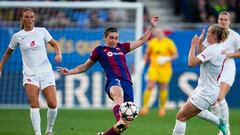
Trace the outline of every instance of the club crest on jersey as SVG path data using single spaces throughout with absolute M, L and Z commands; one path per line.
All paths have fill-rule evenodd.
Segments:
M 107 54 L 109 57 L 113 56 L 113 53 L 112 52 L 108 52 Z
M 30 46 L 34 46 L 36 44 L 35 41 L 31 41 L 30 44 Z

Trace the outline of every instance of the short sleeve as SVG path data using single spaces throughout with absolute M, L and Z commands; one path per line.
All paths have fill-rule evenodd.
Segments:
M 209 46 L 209 42 L 208 44 L 206 37 L 205 39 L 202 44 L 203 44 L 203 47 L 208 47 Z
M 197 58 L 199 58 L 200 59 L 202 63 L 209 61 L 214 57 L 215 53 L 213 53 L 217 51 L 214 51 L 214 47 L 210 46 L 208 47 L 199 54 L 198 53 Z
M 48 31 L 47 32 L 46 28 L 43 28 L 44 38 L 45 42 L 49 42 L 52 38 L 52 37 Z
M 12 50 L 16 49 L 16 48 L 18 44 L 17 39 L 15 33 L 12 37 L 12 38 L 9 44 L 9 48 L 14 49 Z
M 239 34 L 236 34 L 236 46 L 239 51 L 240 48 L 240 38 Z
M 174 42 L 171 40 L 169 40 L 169 46 L 170 52 L 175 53 L 177 52 L 177 49 Z
M 153 45 L 151 44 L 153 44 L 152 40 L 153 39 L 149 40 L 147 44 L 146 51 L 150 51 Z
M 96 47 L 92 52 L 90 56 L 90 59 L 93 61 L 97 61 L 99 59 L 99 55 L 98 50 L 99 47 Z
M 124 52 L 125 54 L 129 52 L 130 52 L 130 43 L 122 43 L 121 45 L 124 50 Z

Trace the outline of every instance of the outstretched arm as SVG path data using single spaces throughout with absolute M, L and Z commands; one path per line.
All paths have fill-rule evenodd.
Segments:
M 0 65 L 0 77 L 1 75 L 1 74 L 3 67 L 6 63 L 11 55 L 13 51 L 11 48 L 7 48 L 7 49 L 4 54 L 1 60 Z
M 78 66 L 71 70 L 70 70 L 66 68 L 61 67 L 57 67 L 59 72 L 64 75 L 69 75 L 81 73 L 87 71 L 90 67 L 96 63 L 96 61 L 93 61 L 90 59 L 89 58 L 86 62 Z
M 143 35 L 137 40 L 130 43 L 130 49 L 131 51 L 137 48 L 143 44 L 144 42 L 148 40 L 154 27 L 157 25 L 157 20 L 158 22 L 159 18 L 158 16 L 153 16 L 151 19 L 151 24 Z
M 60 47 L 58 43 L 53 39 L 51 39 L 48 43 L 53 47 L 56 53 L 56 57 L 55 55 L 54 60 L 58 63 L 60 63 L 62 60 L 62 56 Z

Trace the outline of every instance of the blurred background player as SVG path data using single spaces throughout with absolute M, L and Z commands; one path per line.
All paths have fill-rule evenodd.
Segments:
M 139 113 L 141 115 L 146 115 L 149 111 L 149 103 L 151 95 L 156 83 L 159 84 L 159 116 L 164 116 L 166 112 L 166 106 L 168 99 L 168 93 L 169 86 L 168 86 L 172 76 L 172 68 L 171 61 L 178 58 L 178 52 L 174 42 L 169 38 L 165 36 L 163 30 L 157 27 L 154 31 L 156 36 L 149 41 L 147 49 L 145 54 L 144 55 L 144 61 L 142 65 L 143 67 L 147 60 L 151 61 L 150 62 L 147 75 L 147 84 L 146 88 L 144 92 L 143 102 L 143 106 Z
M 198 80 L 198 84 L 191 96 L 188 99 L 184 105 L 177 114 L 176 119 L 175 127 L 174 127 L 172 135 L 184 135 L 186 128 L 186 122 L 191 118 L 202 113 L 211 119 L 211 122 L 218 126 L 221 131 L 226 135 L 226 126 L 221 119 L 212 113 L 207 110 L 208 108 L 216 102 L 220 92 L 220 89 L 218 85 L 219 77 L 221 75 L 224 64 L 226 53 L 226 49 L 222 43 L 228 38 L 229 32 L 227 28 L 222 26 L 223 25 L 215 24 L 209 27 L 207 34 L 207 40 L 210 45 L 199 54 L 196 56 L 195 54 L 197 46 L 203 41 L 204 35 L 204 30 L 199 38 L 196 34 L 192 40 L 191 47 L 189 51 L 188 60 L 188 67 L 192 67 L 200 65 L 200 76 Z
M 104 133 L 103 132 L 97 133 L 100 135 L 117 135 L 122 133 L 128 126 L 128 121 L 121 119 L 121 115 L 119 110 L 120 106 L 123 102 L 127 102 L 129 101 L 134 102 L 133 95 L 133 91 L 131 78 L 126 62 L 125 54 L 137 48 L 143 44 L 149 37 L 153 29 L 157 25 L 158 17 L 154 15 L 151 19 L 151 25 L 143 35 L 137 40 L 132 42 L 124 43 L 119 43 L 119 34 L 117 29 L 113 27 L 110 27 L 105 30 L 104 34 L 105 46 L 99 46 L 94 49 L 89 59 L 84 63 L 71 70 L 65 69 L 67 68 L 58 67 L 59 72 L 65 75 L 69 75 L 81 73 L 87 71 L 91 67 L 98 61 L 104 70 L 106 75 L 107 79 L 105 87 L 105 91 L 108 95 L 114 102 L 113 112 L 116 120 L 116 124 L 112 125 L 114 126 Z
M 236 73 L 236 67 L 235 63 L 234 58 L 240 57 L 240 37 L 238 33 L 233 30 L 229 28 L 230 23 L 230 13 L 225 11 L 219 13 L 218 22 L 218 24 L 220 24 L 223 26 L 227 27 L 229 31 L 230 32 L 228 37 L 224 43 L 227 52 L 226 59 L 221 77 L 220 78 L 220 92 L 217 103 L 213 106 L 211 107 L 211 111 L 218 116 L 218 117 L 223 118 L 224 122 L 226 122 L 228 129 L 227 134 L 230 135 L 229 115 L 229 108 L 225 98 L 230 89 L 234 82 Z M 203 44 L 205 46 L 203 47 L 207 47 L 210 44 L 205 40 Z M 203 116 L 202 114 L 201 117 L 205 118 L 204 114 Z M 219 132 L 220 135 L 223 133 Z
M 23 9 L 21 18 L 22 30 L 21 30 L 13 35 L 9 45 L 2 58 L 0 65 L 0 73 L 2 70 L 4 65 L 5 65 L 13 51 L 15 48 L 19 47 L 22 55 L 23 67 L 23 85 L 25 88 L 26 92 L 30 105 L 30 116 L 32 123 L 34 129 L 35 135 L 41 135 L 41 120 L 39 110 L 40 107 L 39 102 L 39 95 L 42 90 L 46 98 L 48 107 L 47 118 L 47 124 L 46 135 L 53 135 L 53 128 L 54 124 L 57 114 L 57 103 L 56 92 L 55 77 L 52 68 L 51 64 L 48 59 L 46 51 L 46 43 L 49 43 L 54 49 L 56 53 L 55 60 L 56 62 L 60 63 L 62 59 L 61 52 L 60 48 L 58 44 L 52 37 L 46 29 L 42 27 L 34 27 L 35 19 L 35 15 L 33 10 L 29 8 L 25 8 L 27 9 Z

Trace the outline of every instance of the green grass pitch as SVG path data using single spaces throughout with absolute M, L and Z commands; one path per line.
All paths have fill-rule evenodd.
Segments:
M 99 131 L 104 131 L 111 127 L 114 123 L 113 114 L 111 110 L 85 110 L 79 109 L 75 110 L 65 109 L 59 109 L 58 116 L 55 127 L 55 135 L 95 135 Z M 139 117 L 129 124 L 129 129 L 122 135 L 171 135 L 171 133 L 175 123 L 175 116 L 178 110 L 168 110 L 166 117 L 160 118 L 157 113 L 157 109 L 152 109 L 149 115 L 145 116 Z M 0 109 L 0 135 L 34 135 L 29 116 L 29 109 Z M 218 131 L 216 126 L 208 122 L 196 117 L 188 121 L 186 135 L 217 135 Z M 240 109 L 231 109 L 230 114 L 230 119 L 232 135 L 240 135 L 240 131 L 239 127 L 240 123 Z M 46 109 L 41 110 L 42 124 L 42 132 L 44 132 L 46 125 Z

